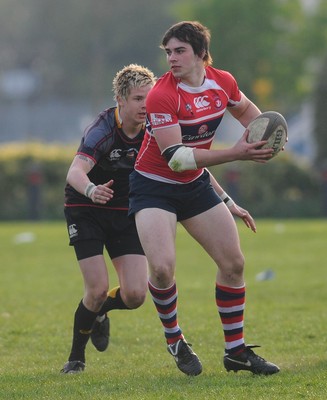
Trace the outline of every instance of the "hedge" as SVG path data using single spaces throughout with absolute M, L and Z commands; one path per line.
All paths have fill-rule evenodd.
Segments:
M 238 162 L 221 165 L 210 168 L 211 171 L 224 188 L 236 201 L 239 205 L 249 210 L 255 218 L 316 218 L 324 216 L 326 192 L 326 184 L 315 170 L 307 164 L 298 161 L 293 157 L 285 152 L 265 164 L 249 162 Z M 7 144 L 0 146 L 0 183 L 2 190 L 2 194 L 0 198 L 0 220 L 54 220 L 63 218 L 63 193 L 67 171 L 76 151 L 77 145 L 65 146 L 57 144 L 46 144 L 37 142 L 28 144 L 19 142 Z

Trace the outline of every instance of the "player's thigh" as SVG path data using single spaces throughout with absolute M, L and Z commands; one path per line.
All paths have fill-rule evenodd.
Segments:
M 116 270 L 118 276 L 119 282 L 121 289 L 124 293 L 135 293 L 141 295 L 146 293 L 147 289 L 148 276 L 147 265 L 147 261 L 145 255 L 133 254 L 128 254 L 112 259 L 112 262 Z
M 84 280 L 86 290 L 99 290 L 97 291 L 107 290 L 108 286 L 108 273 L 106 263 L 103 255 L 96 255 L 91 257 L 90 257 L 79 260 L 80 267 Z
M 137 212 L 135 216 L 135 219 L 140 240 L 144 251 L 148 260 L 150 267 L 159 267 L 170 265 L 174 265 L 175 261 L 175 248 L 176 228 L 177 222 L 175 214 L 159 208 L 147 208 Z
M 196 216 L 181 222 L 186 229 L 201 245 L 207 252 L 219 265 L 223 265 L 229 261 L 236 257 L 242 257 L 238 232 L 234 219 L 230 212 L 224 204 L 225 203 L 221 203 Z

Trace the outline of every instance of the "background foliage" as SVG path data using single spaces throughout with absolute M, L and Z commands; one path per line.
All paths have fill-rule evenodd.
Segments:
M 288 155 L 281 154 L 276 158 L 264 165 L 248 162 L 242 162 L 210 168 L 213 174 L 239 205 L 249 210 L 257 218 L 264 217 L 289 218 L 296 217 L 303 218 L 324 216 L 323 201 L 323 190 L 319 177 L 312 168 L 299 164 Z M 21 143 L 17 145 L 10 144 L 0 147 L 0 184 L 2 188 L 2 196 L 0 196 L 0 220 L 43 219 L 51 220 L 63 218 L 64 188 L 67 171 L 75 153 L 75 147 L 66 147 L 58 145 L 51 146 L 38 143 L 26 144 Z
M 256 218 L 263 218 L 267 217 L 276 218 L 300 218 L 319 217 L 324 216 L 324 188 L 320 176 L 315 170 L 308 166 L 298 162 L 293 158 L 285 154 L 281 154 L 277 157 L 266 164 L 261 164 L 249 162 L 238 162 L 231 165 L 222 165 L 210 168 L 211 171 L 218 180 L 239 205 L 247 209 Z
M 38 77 L 37 91 L 26 102 L 41 104 L 43 99 L 54 98 L 61 100 L 91 99 L 94 109 L 99 112 L 98 106 L 112 97 L 111 82 L 116 70 L 133 61 L 148 66 L 159 76 L 166 70 L 166 59 L 159 46 L 162 35 L 171 24 L 180 20 L 197 19 L 209 27 L 212 34 L 211 50 L 216 67 L 230 70 L 236 77 L 242 90 L 263 110 L 275 109 L 291 117 L 306 99 L 314 104 L 315 118 L 315 138 L 317 145 L 317 158 L 315 165 L 323 182 L 311 167 L 290 159 L 277 160 L 263 168 L 250 164 L 235 165 L 228 168 L 242 173 L 235 194 L 240 203 L 259 215 L 321 215 L 321 202 L 326 203 L 327 161 L 326 119 L 327 97 L 326 75 L 327 67 L 327 2 L 322 0 L 250 0 L 243 2 L 236 0 L 169 0 L 158 3 L 151 0 L 122 0 L 118 2 L 111 0 L 59 0 L 55 2 L 48 0 L 0 0 L 0 88 L 3 89 L 4 77 L 7 72 L 18 69 L 29 71 Z M 42 218 L 61 218 L 62 192 L 67 169 L 74 151 L 65 160 L 64 149 L 58 150 L 58 159 L 39 158 L 23 144 L 26 153 L 7 159 L 1 154 L 0 168 L 3 193 L 1 201 L 0 219 L 25 218 L 35 212 L 33 196 L 37 195 Z M 42 172 L 42 185 L 29 191 L 31 174 Z M 223 167 L 216 167 L 215 174 L 222 180 L 233 175 Z M 0 90 L 0 104 L 15 102 Z M 235 182 L 228 180 L 225 185 L 232 190 Z M 44 137 L 48 139 L 46 123 Z M 50 150 L 44 149 L 44 154 L 48 155 Z
M 0 201 L 0 220 L 49 219 L 58 219 L 63 218 L 64 189 L 67 172 L 76 149 L 72 146 L 71 148 L 58 145 L 47 145 L 39 143 L 20 143 L 1 146 L 0 157 L 0 184 L 2 188 L 2 195 Z
M 93 96 L 94 100 L 106 98 L 111 91 L 111 78 L 117 69 L 133 61 L 146 65 L 159 75 L 166 70 L 165 58 L 159 46 L 162 35 L 173 22 L 189 19 L 198 19 L 210 28 L 212 35 L 212 52 L 216 67 L 229 70 L 236 76 L 241 88 L 264 109 L 276 108 L 285 113 L 294 110 L 302 101 L 304 96 L 312 94 L 323 59 L 327 52 L 327 2 L 319 0 L 304 1 L 298 0 L 250 0 L 243 2 L 236 0 L 185 0 L 179 1 L 167 0 L 159 5 L 151 0 L 140 0 L 136 1 L 122 0 L 118 2 L 111 0 L 58 0 L 54 2 L 47 0 L 1 0 L 0 5 L 0 72 L 16 68 L 24 68 L 36 72 L 41 80 L 39 96 L 52 95 L 73 98 L 77 96 Z M 311 8 L 303 6 L 311 3 Z
M 212 37 L 212 54 L 216 64 L 221 68 L 231 71 L 237 78 L 243 91 L 264 109 L 278 109 L 284 113 L 293 111 L 302 100 L 304 96 L 311 94 L 316 81 L 316 74 L 321 65 L 321 59 L 327 51 L 326 43 L 327 33 L 327 10 L 325 2 L 310 2 L 318 5 L 309 11 L 302 6 L 302 0 L 287 0 L 283 1 L 275 0 L 250 0 L 243 2 L 236 0 L 202 0 L 192 2 L 192 7 L 189 6 L 190 1 L 182 1 L 175 11 L 176 16 L 184 15 L 184 19 L 198 19 L 205 22 L 211 29 Z

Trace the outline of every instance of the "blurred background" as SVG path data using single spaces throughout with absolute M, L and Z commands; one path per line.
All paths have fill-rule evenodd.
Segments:
M 159 47 L 162 36 L 172 23 L 182 20 L 198 20 L 208 27 L 212 33 L 211 50 L 215 67 L 228 70 L 235 76 L 242 91 L 264 111 L 275 110 L 284 114 L 289 126 L 289 141 L 284 152 L 264 166 L 252 163 L 235 163 L 212 168 L 214 174 L 239 204 L 251 211 L 255 217 L 292 218 L 323 218 L 327 216 L 327 2 L 323 0 L 218 0 L 174 1 L 156 2 L 152 0 L 55 0 L 0 0 L 0 183 L 2 190 L 0 201 L 0 220 L 31 220 L 63 218 L 63 191 L 67 170 L 86 126 L 100 111 L 113 105 L 112 80 L 117 70 L 130 63 L 138 63 L 149 67 L 158 77 L 167 70 L 165 56 Z M 226 115 L 217 135 L 216 146 L 228 146 L 235 142 L 245 130 Z

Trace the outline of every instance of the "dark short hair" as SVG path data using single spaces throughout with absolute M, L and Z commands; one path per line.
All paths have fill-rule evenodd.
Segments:
M 183 42 L 188 43 L 191 45 L 195 54 L 202 58 L 206 66 L 212 64 L 212 58 L 209 50 L 211 35 L 209 29 L 197 21 L 182 21 L 171 26 L 166 32 L 163 37 L 162 42 L 160 47 L 164 49 L 168 42 L 171 38 L 175 38 Z

